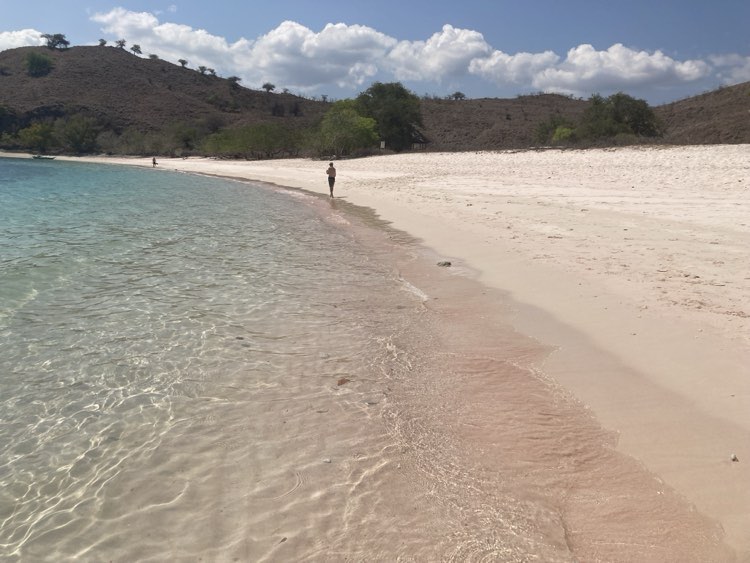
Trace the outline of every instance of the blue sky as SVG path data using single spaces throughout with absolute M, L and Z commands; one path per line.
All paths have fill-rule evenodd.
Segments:
M 0 0 L 0 50 L 40 43 L 42 33 L 64 33 L 73 45 L 93 45 L 102 37 L 112 43 L 119 38 L 140 46 L 145 57 L 153 53 L 166 60 L 187 59 L 189 67 L 207 66 L 222 76 L 240 76 L 242 86 L 257 88 L 267 81 L 293 92 L 336 99 L 355 96 L 375 81 L 400 81 L 416 93 L 443 96 L 459 90 L 470 97 L 508 97 L 541 91 L 562 93 L 579 97 L 623 91 L 656 105 L 750 79 L 750 0 L 633 0 L 616 2 L 587 0 L 465 0 L 453 2 L 434 0 L 379 0 L 336 2 L 325 0 L 204 1 Z

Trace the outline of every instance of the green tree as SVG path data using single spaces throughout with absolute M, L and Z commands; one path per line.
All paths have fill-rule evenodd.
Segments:
M 142 51 L 140 45 L 136 44 L 133 44 L 130 49 L 133 53 L 133 54 L 138 55 L 142 54 Z
M 249 128 L 247 137 L 248 147 L 255 158 L 272 158 L 284 152 L 289 144 L 289 132 L 284 128 L 278 125 L 265 123 L 260 123 Z
M 107 45 L 107 40 L 102 38 L 100 38 L 99 41 L 99 46 L 103 46 L 102 47 Z
M 400 82 L 392 83 L 384 83 L 376 82 L 357 97 L 356 102 L 358 111 L 361 115 L 375 119 L 380 139 L 386 142 L 386 147 L 398 151 L 410 148 L 417 133 L 417 128 L 422 126 L 419 98 L 403 86 Z
M 196 125 L 187 123 L 174 123 L 169 128 L 168 132 L 171 139 L 174 143 L 176 148 L 180 150 L 190 150 L 194 149 L 200 136 L 200 133 Z
M 321 143 L 320 149 L 327 154 L 346 155 L 358 150 L 377 146 L 378 138 L 375 119 L 361 116 L 356 110 L 356 103 L 352 100 L 342 100 L 334 103 L 323 118 L 320 129 Z
M 576 132 L 574 128 L 561 125 L 556 128 L 553 134 L 551 139 L 552 143 L 557 144 L 562 144 L 574 142 L 576 139 Z
M 639 100 L 620 92 L 606 98 L 598 94 L 593 95 L 589 100 L 589 104 L 582 117 L 578 130 L 579 135 L 582 139 L 595 140 L 613 138 L 619 135 L 634 135 L 640 137 L 655 137 L 660 135 L 660 127 L 657 119 L 652 110 L 644 100 Z
M 116 46 L 121 49 L 125 49 L 124 48 L 126 44 L 126 40 L 122 39 L 115 41 Z
M 585 110 L 578 128 L 582 139 L 594 140 L 613 137 L 618 134 L 627 132 L 623 124 L 616 122 L 606 99 L 599 94 L 595 94 L 589 100 L 589 105 Z
M 16 115 L 14 110 L 12 110 L 6 106 L 0 104 L 0 132 L 4 131 L 15 121 Z
M 179 59 L 178 61 L 181 65 L 184 69 L 188 63 L 188 61 L 184 59 Z
M 47 75 L 54 67 L 52 60 L 44 54 L 33 51 L 26 56 L 26 64 L 27 72 L 30 76 L 37 77 Z
M 37 122 L 32 124 L 28 127 L 21 129 L 18 133 L 18 138 L 22 147 L 44 153 L 49 148 L 54 145 L 54 132 L 52 124 L 48 123 L 41 123 Z
M 100 131 L 100 128 L 95 119 L 81 115 L 75 115 L 56 123 L 57 137 L 61 142 L 65 149 L 77 154 L 90 153 L 95 151 L 97 145 L 96 141 Z
M 299 145 L 299 140 L 295 134 L 282 126 L 275 124 L 264 123 L 256 125 L 222 131 L 209 136 L 205 140 L 202 147 L 206 153 L 230 157 L 255 158 L 270 158 L 284 154 L 297 154 Z
M 141 132 L 135 129 L 126 129 L 119 137 L 113 152 L 120 152 L 124 154 L 146 154 L 146 150 L 145 135 Z
M 575 142 L 633 142 L 640 138 L 653 138 L 661 135 L 661 126 L 653 111 L 644 100 L 640 100 L 620 92 L 606 98 L 598 94 L 591 96 L 588 105 L 577 124 L 557 114 L 537 126 L 534 135 L 535 142 L 542 144 L 552 143 L 557 144 L 567 144 Z
M 211 135 L 204 139 L 201 149 L 207 154 L 228 157 L 242 157 L 246 156 L 241 141 L 241 131 L 237 129 L 220 131 Z
M 545 145 L 553 141 L 553 138 L 559 128 L 575 130 L 575 124 L 568 119 L 558 114 L 554 114 L 547 120 L 538 124 L 535 129 L 533 137 L 535 143 Z M 557 142 L 560 142 L 559 135 Z
M 268 93 L 272 92 L 276 87 L 275 85 L 269 82 L 267 82 L 262 85 L 262 89 L 263 89 Z
M 234 88 L 238 88 L 239 87 L 239 83 L 241 80 L 241 78 L 237 76 L 231 76 L 226 79 L 230 82 L 230 86 Z
M 0 147 L 7 149 L 11 149 L 18 148 L 18 139 L 9 133 L 7 132 L 0 132 Z
M 205 75 L 207 71 L 208 70 L 206 66 L 205 66 L 202 65 L 198 67 L 198 72 L 199 70 L 200 74 Z
M 69 47 L 70 43 L 66 38 L 64 34 L 42 34 L 42 38 L 46 40 L 46 46 L 50 49 L 65 49 Z
M 455 92 L 449 96 L 450 99 L 458 101 L 460 100 L 464 100 L 466 98 L 465 94 L 459 91 Z
M 607 99 L 615 121 L 623 123 L 628 127 L 629 131 L 638 136 L 651 137 L 659 136 L 661 133 L 658 121 L 654 113 L 645 100 L 634 98 L 621 92 L 618 92 Z

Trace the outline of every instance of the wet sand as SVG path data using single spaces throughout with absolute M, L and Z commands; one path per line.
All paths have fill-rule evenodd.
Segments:
M 394 155 L 339 161 L 335 195 L 351 203 L 370 207 L 395 227 L 416 236 L 439 255 L 490 288 L 507 292 L 515 303 L 513 327 L 556 351 L 539 362 L 538 369 L 583 405 L 614 438 L 617 453 L 627 455 L 662 480 L 702 514 L 720 524 L 741 561 L 750 556 L 750 401 L 750 146 L 711 146 L 606 150 Z M 190 159 L 159 159 L 159 168 L 263 181 L 327 194 L 326 161 L 296 160 L 248 162 Z M 85 160 L 151 166 L 150 159 L 91 158 Z

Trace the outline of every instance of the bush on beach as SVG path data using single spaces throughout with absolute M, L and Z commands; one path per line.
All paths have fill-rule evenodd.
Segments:
M 577 124 L 573 124 L 561 117 L 554 115 L 537 127 L 534 137 L 535 141 L 540 144 L 567 145 L 574 144 L 636 144 L 645 140 L 650 140 L 662 136 L 662 127 L 653 111 L 644 100 L 637 99 L 620 92 L 605 98 L 598 94 L 591 96 L 588 106 Z

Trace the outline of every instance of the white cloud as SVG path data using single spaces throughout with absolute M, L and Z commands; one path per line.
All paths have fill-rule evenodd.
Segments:
M 0 32 L 0 51 L 10 49 L 27 46 L 34 46 L 45 45 L 45 40 L 41 37 L 42 33 L 32 29 L 26 29 L 18 31 L 12 31 Z
M 744 56 L 736 54 L 729 54 L 727 55 L 718 55 L 710 57 L 711 63 L 718 69 L 717 76 L 724 84 L 731 85 L 747 81 L 750 81 L 750 56 Z
M 489 57 L 474 59 L 469 66 L 470 72 L 499 84 L 529 84 L 540 73 L 554 66 L 559 60 L 559 56 L 550 50 L 542 53 L 519 53 L 511 55 L 495 50 Z
M 90 19 L 101 24 L 104 32 L 113 35 L 112 40 L 125 39 L 129 45 L 138 44 L 145 54 L 156 54 L 161 58 L 174 62 L 185 57 L 193 67 L 202 65 L 217 68 L 211 63 L 220 62 L 243 42 L 233 45 L 228 44 L 224 38 L 213 35 L 202 29 L 195 29 L 189 26 L 170 23 L 161 23 L 153 14 L 145 12 L 138 13 L 116 8 L 106 13 L 97 13 Z
M 286 21 L 267 34 L 258 38 L 249 48 L 243 65 L 246 73 L 256 75 L 263 80 L 269 79 L 298 88 L 307 88 L 333 83 L 341 87 L 358 86 L 378 72 L 378 61 L 382 60 L 390 47 L 395 44 L 395 40 L 366 26 L 338 24 L 329 24 L 318 34 L 296 22 Z
M 493 51 L 481 33 L 470 30 L 455 28 L 450 25 L 444 25 L 441 31 L 432 35 L 427 41 L 399 41 L 388 55 L 388 63 L 396 78 L 403 80 L 441 81 L 442 79 L 464 75 L 468 72 L 471 61 L 478 57 L 485 57 Z
M 697 80 L 708 75 L 711 67 L 704 61 L 690 60 L 682 62 L 673 59 L 658 51 L 651 53 L 631 49 L 620 44 L 616 44 L 604 51 L 597 51 L 591 45 L 583 44 L 568 51 L 566 59 L 560 63 L 537 72 L 530 83 L 539 90 L 578 94 L 625 89 L 646 86 L 672 86 Z
M 130 12 L 119 7 L 103 14 L 97 14 L 91 18 L 102 25 L 105 32 L 140 45 L 143 52 L 156 54 L 161 58 L 175 62 L 182 58 L 187 59 L 190 67 L 205 66 L 216 69 L 222 75 L 239 75 L 245 85 L 258 87 L 267 80 L 284 87 L 306 90 L 333 83 L 343 87 L 358 86 L 378 72 L 378 62 L 397 41 L 364 25 L 328 24 L 319 34 L 295 22 L 287 21 L 255 40 L 240 39 L 230 44 L 225 38 L 213 35 L 204 30 L 171 23 L 160 23 L 153 14 Z

